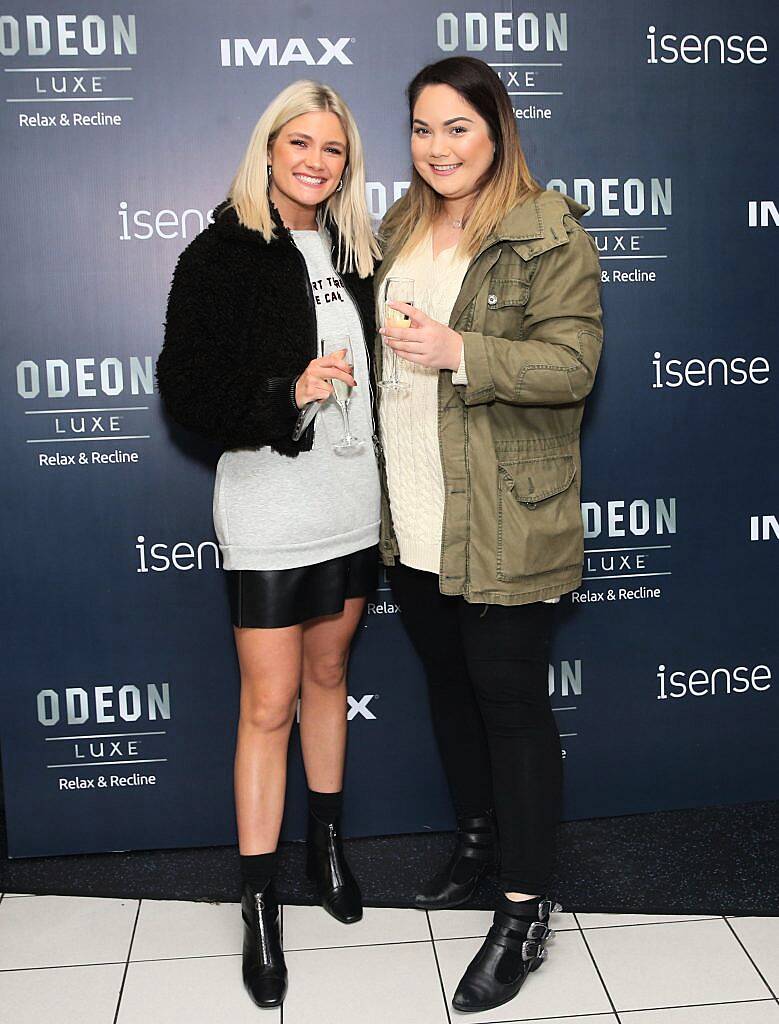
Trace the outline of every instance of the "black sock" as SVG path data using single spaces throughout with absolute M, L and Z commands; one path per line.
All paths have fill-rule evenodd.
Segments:
M 309 788 L 308 793 L 309 809 L 312 815 L 324 824 L 335 824 L 341 813 L 343 801 L 343 791 L 332 793 L 322 793 L 313 791 Z
M 254 855 L 240 855 L 240 867 L 242 880 L 258 891 L 264 889 L 275 873 L 276 867 L 277 853 L 274 851 L 269 853 Z
M 542 897 L 538 896 L 527 900 L 519 901 L 510 900 L 504 893 L 499 898 L 496 909 L 501 912 L 524 921 L 533 921 L 538 919 L 538 906 Z

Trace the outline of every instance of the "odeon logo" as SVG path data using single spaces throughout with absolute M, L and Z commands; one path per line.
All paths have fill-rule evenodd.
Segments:
M 561 192 L 591 208 L 587 216 L 596 214 L 602 217 L 672 216 L 673 211 L 672 196 L 672 179 L 668 177 L 654 177 L 628 176 L 630 177 L 579 178 L 565 179 L 557 177 L 549 179 L 546 184 L 547 188 Z
M 601 502 L 593 501 L 583 502 L 581 506 L 585 538 L 590 539 L 604 536 L 610 538 L 660 536 L 677 533 L 677 501 L 676 497 L 664 498 L 657 497 L 652 499 L 638 498 L 629 501 L 618 499 Z
M 298 37 L 281 40 L 277 38 L 262 38 L 253 42 L 247 38 L 220 38 L 220 61 L 222 67 L 264 66 L 285 66 L 297 63 L 313 66 L 324 66 L 334 61 L 342 65 L 353 65 L 352 61 L 345 49 L 354 42 L 353 38 L 346 36 L 333 41 L 325 37 L 318 37 L 315 42 Z
M 470 52 L 480 52 L 488 49 L 498 52 L 511 52 L 517 50 L 524 52 L 551 52 L 568 50 L 568 13 L 539 13 L 527 11 L 516 14 L 511 11 L 487 12 L 479 11 L 469 11 L 462 14 L 443 12 L 436 18 L 436 36 L 438 48 L 446 53 L 460 49 Z
M 657 37 L 657 28 L 650 24 L 646 37 L 649 44 L 648 64 L 674 64 L 678 62 L 690 65 L 703 64 L 737 64 L 748 63 L 760 65 L 767 61 L 768 45 L 765 37 L 758 35 L 745 36 L 738 34 L 723 36 L 718 34 L 700 35 L 688 33 L 680 37 L 675 34 L 664 34 Z
M 21 360 L 16 366 L 16 389 L 19 396 L 27 401 L 43 396 L 49 399 L 90 398 L 102 395 L 114 397 L 124 394 L 133 395 L 152 395 L 154 390 L 154 357 L 150 355 L 131 355 L 127 356 L 110 355 L 74 357 L 68 360 L 63 358 L 52 358 L 41 361 L 30 359 Z
M 749 693 L 763 693 L 769 690 L 772 684 L 772 670 L 767 664 L 759 664 L 753 667 L 744 666 L 685 669 L 672 670 L 669 666 L 660 663 L 657 670 L 658 689 L 657 700 L 709 697 L 721 697 Z
M 22 104 L 22 111 L 31 103 L 55 104 L 46 108 L 53 113 L 32 110 L 18 113 L 18 127 L 35 128 L 122 126 L 122 115 L 101 110 L 89 112 L 71 108 L 72 103 L 105 101 L 113 112 L 119 105 L 133 102 L 132 68 L 126 60 L 138 53 L 136 14 L 88 15 L 82 16 L 70 13 L 44 15 L 33 13 L 21 16 L 0 15 L 0 55 L 12 59 L 5 71 L 16 72 L 3 77 L 7 92 L 5 103 Z M 77 58 L 76 66 L 61 66 L 59 58 Z M 119 65 L 111 66 L 111 57 L 124 57 Z
M 580 658 L 573 661 L 564 660 L 556 664 L 549 663 L 548 674 L 548 690 L 549 696 L 567 697 L 572 696 L 581 696 L 582 690 L 582 663 Z
M 67 687 L 60 691 L 50 688 L 40 690 L 36 695 L 37 719 L 41 726 L 50 727 L 60 725 L 109 724 L 119 722 L 152 722 L 171 719 L 171 699 L 169 682 L 149 683 L 142 686 L 133 684 L 92 686 L 88 689 L 80 686 Z
M 74 14 L 43 15 L 39 14 L 29 14 L 19 18 L 9 15 L 0 15 L 0 53 L 4 56 L 15 56 L 21 54 L 31 57 L 44 56 L 54 53 L 60 56 L 137 54 L 136 16 L 115 14 L 107 18 L 94 14 L 79 17 Z

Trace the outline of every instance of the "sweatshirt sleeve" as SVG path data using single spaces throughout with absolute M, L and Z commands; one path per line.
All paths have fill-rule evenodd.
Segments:
M 219 266 L 214 257 L 189 247 L 180 257 L 174 273 L 168 301 L 163 347 L 156 366 L 158 387 L 168 413 L 179 424 L 227 448 L 260 447 L 276 439 L 290 437 L 298 413 L 290 397 L 296 374 L 280 376 L 265 372 L 261 361 L 247 358 L 248 322 L 246 318 L 245 284 L 240 277 Z
M 458 389 L 466 405 L 482 404 L 496 400 L 519 405 L 553 405 L 574 403 L 582 399 L 591 391 L 601 352 L 603 333 L 600 300 L 600 265 L 594 245 L 584 229 L 575 222 L 569 229 L 569 241 L 537 257 L 538 265 L 530 286 L 521 340 L 490 336 L 475 332 L 463 332 L 464 356 L 468 383 Z

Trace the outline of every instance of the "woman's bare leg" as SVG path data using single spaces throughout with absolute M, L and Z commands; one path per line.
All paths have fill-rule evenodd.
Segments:
M 302 750 L 308 787 L 315 792 L 332 793 L 342 790 L 347 728 L 347 694 L 346 675 L 350 645 L 364 608 L 365 598 L 346 599 L 343 612 L 309 621 L 303 625 L 300 730 Z
M 240 713 L 234 765 L 235 801 L 240 853 L 245 856 L 269 853 L 276 849 L 284 807 L 288 740 L 297 705 L 302 662 L 302 626 L 297 625 L 278 629 L 235 628 L 234 632 L 241 673 Z

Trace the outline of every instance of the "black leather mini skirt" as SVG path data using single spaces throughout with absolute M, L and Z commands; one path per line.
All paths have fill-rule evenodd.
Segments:
M 379 568 L 378 546 L 372 547 L 309 566 L 279 570 L 226 570 L 233 626 L 239 627 L 260 628 L 278 628 L 298 624 L 314 618 L 336 614 L 343 611 L 345 599 L 367 596 L 376 590 Z

